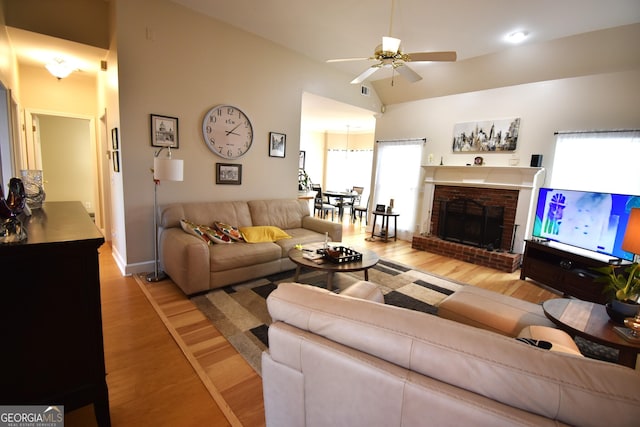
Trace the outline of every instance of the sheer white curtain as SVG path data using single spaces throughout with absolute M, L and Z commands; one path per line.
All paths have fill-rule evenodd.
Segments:
M 397 220 L 397 237 L 403 240 L 411 240 L 416 226 L 415 219 L 421 168 L 422 148 L 426 139 L 414 139 L 398 141 L 377 141 L 377 160 L 375 184 L 375 191 L 372 200 L 373 208 L 377 204 L 389 205 L 390 199 L 394 199 L 394 212 L 400 214 Z
M 640 195 L 640 170 L 638 166 L 640 157 L 640 130 L 631 131 L 606 131 L 563 133 L 557 134 L 550 187 L 561 189 L 585 190 L 610 193 Z
M 350 189 L 354 186 L 361 186 L 365 188 L 364 192 L 368 195 L 371 178 L 371 173 L 373 158 L 373 150 L 355 150 L 333 149 L 327 151 L 327 159 L 326 190 L 337 191 L 344 191 Z

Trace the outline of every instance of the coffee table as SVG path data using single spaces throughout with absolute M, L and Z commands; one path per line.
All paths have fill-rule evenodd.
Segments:
M 375 252 L 368 250 L 353 249 L 362 254 L 362 260 L 343 263 L 334 263 L 328 260 L 323 259 L 321 263 L 317 262 L 319 260 L 311 260 L 303 257 L 304 251 L 294 248 L 288 251 L 288 258 L 296 264 L 296 269 L 294 279 L 297 282 L 302 267 L 327 272 L 327 289 L 332 291 L 333 285 L 333 277 L 336 272 L 351 272 L 364 271 L 364 279 L 368 281 L 368 269 L 372 267 L 378 263 L 379 258 Z M 315 250 L 324 247 L 322 243 L 304 245 L 304 249 L 309 249 L 315 253 Z M 329 246 L 336 246 L 340 243 L 334 243 Z
M 542 306 L 546 316 L 561 329 L 573 336 L 580 336 L 591 341 L 605 345 L 619 350 L 618 364 L 635 368 L 637 356 L 640 351 L 640 344 L 630 342 L 618 335 L 613 328 L 616 324 L 611 321 L 604 305 L 568 298 L 559 298 L 545 301 Z

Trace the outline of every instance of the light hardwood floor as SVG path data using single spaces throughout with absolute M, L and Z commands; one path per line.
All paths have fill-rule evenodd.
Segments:
M 122 277 L 114 262 L 107 244 L 100 249 L 100 259 L 104 337 L 112 422 L 114 426 L 154 425 L 183 426 L 263 425 L 261 383 L 257 375 L 251 375 L 230 345 L 221 346 L 219 333 L 207 322 L 202 321 L 185 296 L 172 285 L 163 284 L 148 288 L 165 318 L 161 319 L 132 277 Z M 529 281 L 519 281 L 519 272 L 509 274 L 422 251 L 412 249 L 409 241 L 365 241 L 369 234 L 362 223 L 351 224 L 346 218 L 343 227 L 343 243 L 376 251 L 379 256 L 467 283 L 536 303 L 560 296 Z M 95 425 L 92 410 L 89 406 L 68 414 L 66 426 Z M 204 369 L 193 369 L 176 341 L 198 348 Z M 162 322 L 169 322 L 180 332 L 175 341 Z M 219 406 L 207 389 L 223 399 Z M 223 415 L 232 412 L 231 423 Z M 236 377 L 229 374 L 234 371 L 241 371 Z

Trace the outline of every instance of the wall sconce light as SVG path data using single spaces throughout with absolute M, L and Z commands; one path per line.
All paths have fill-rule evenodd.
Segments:
M 61 58 L 56 58 L 51 61 L 45 65 L 46 69 L 55 77 L 60 80 L 69 76 L 74 70 L 73 66 L 65 60 Z

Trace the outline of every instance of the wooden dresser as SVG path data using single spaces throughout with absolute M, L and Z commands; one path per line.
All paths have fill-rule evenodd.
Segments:
M 98 257 L 98 248 L 105 242 L 103 237 L 80 202 L 48 202 L 23 221 L 28 233 L 28 239 L 18 244 L 0 244 L 0 339 L 2 343 L 0 370 L 0 405 L 25 405 L 31 404 L 52 405 L 64 405 L 66 412 L 93 403 L 99 426 L 110 426 L 109 406 L 104 357 Z

